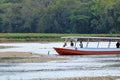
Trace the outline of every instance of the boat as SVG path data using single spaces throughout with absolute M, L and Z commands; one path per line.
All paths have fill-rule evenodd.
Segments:
M 89 37 L 75 36 L 69 36 L 67 37 L 61 37 L 65 39 L 65 45 L 64 46 L 60 48 L 58 47 L 54 47 L 55 51 L 60 55 L 99 55 L 103 54 L 101 55 L 106 54 L 120 54 L 120 48 L 118 47 L 119 48 L 113 47 L 111 49 L 111 43 L 114 42 L 118 42 L 119 43 L 119 47 L 120 45 L 119 41 L 120 43 L 120 37 Z M 66 44 L 68 40 L 70 40 L 74 41 L 74 46 L 73 46 L 66 47 Z M 100 42 L 108 42 L 107 48 L 106 46 L 105 48 L 99 47 L 100 46 Z M 77 46 L 78 41 L 79 42 L 83 42 L 82 41 L 86 42 L 86 46 L 82 47 L 84 46 L 81 47 Z M 97 42 L 97 45 L 91 48 L 90 46 L 89 48 L 89 43 L 92 42 Z M 116 44 L 115 45 L 116 47 Z

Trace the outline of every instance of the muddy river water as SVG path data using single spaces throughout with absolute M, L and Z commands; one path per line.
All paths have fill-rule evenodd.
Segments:
M 39 54 L 43 54 L 47 55 L 49 52 L 49 56 L 55 57 L 59 57 L 68 58 L 67 60 L 60 60 L 44 62 L 34 63 L 0 63 L 0 80 L 22 80 L 39 79 L 44 80 L 57 78 L 72 77 L 88 77 L 105 76 L 120 76 L 120 55 L 89 55 L 71 56 L 61 56 L 57 55 L 57 54 L 53 49 L 53 47 L 60 47 L 64 44 L 62 42 L 56 43 L 58 42 L 55 42 L 51 43 L 1 43 L 0 46 L 16 46 L 16 47 L 4 49 L 0 49 L 0 52 L 30 52 Z M 107 42 L 103 43 L 101 43 L 100 47 L 107 47 Z M 91 42 L 90 47 L 95 47 L 97 43 L 92 43 Z M 115 43 L 112 43 L 111 46 L 112 48 L 116 48 Z M 84 44 L 86 44 L 85 42 Z

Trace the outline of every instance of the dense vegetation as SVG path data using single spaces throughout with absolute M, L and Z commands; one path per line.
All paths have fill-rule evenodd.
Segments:
M 120 31 L 120 0 L 0 0 L 0 32 L 14 32 L 12 33 L 21 32 L 27 32 L 31 33 L 35 32 L 42 33 L 118 33 L 119 35 Z

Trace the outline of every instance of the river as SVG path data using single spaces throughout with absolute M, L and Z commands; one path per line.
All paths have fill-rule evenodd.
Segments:
M 43 54 L 47 55 L 49 51 L 50 55 L 50 56 L 57 57 L 69 58 L 67 60 L 51 61 L 47 62 L 31 63 L 0 63 L 0 80 L 22 80 L 39 79 L 44 80 L 56 78 L 73 77 L 88 77 L 105 76 L 120 76 L 120 55 L 89 55 L 71 56 L 60 56 L 54 51 L 53 47 L 60 47 L 64 44 L 62 42 L 56 43 L 58 42 L 55 42 L 51 43 L 1 43 L 0 46 L 16 46 L 12 48 L 2 49 L 0 49 L 0 52 L 30 52 L 39 54 Z M 102 44 L 98 47 L 107 47 L 107 42 L 103 43 L 100 43 Z M 95 47 L 97 43 L 94 43 L 94 42 L 90 44 L 90 47 Z M 113 48 L 115 48 L 115 43 L 112 43 L 111 46 Z M 84 44 L 86 44 L 85 42 Z

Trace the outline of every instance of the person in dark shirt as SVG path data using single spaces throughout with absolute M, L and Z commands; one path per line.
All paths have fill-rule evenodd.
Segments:
M 71 40 L 70 46 L 72 46 L 73 48 L 74 44 L 72 40 Z
M 120 45 L 119 40 L 116 44 L 116 47 L 119 48 L 120 48 Z

